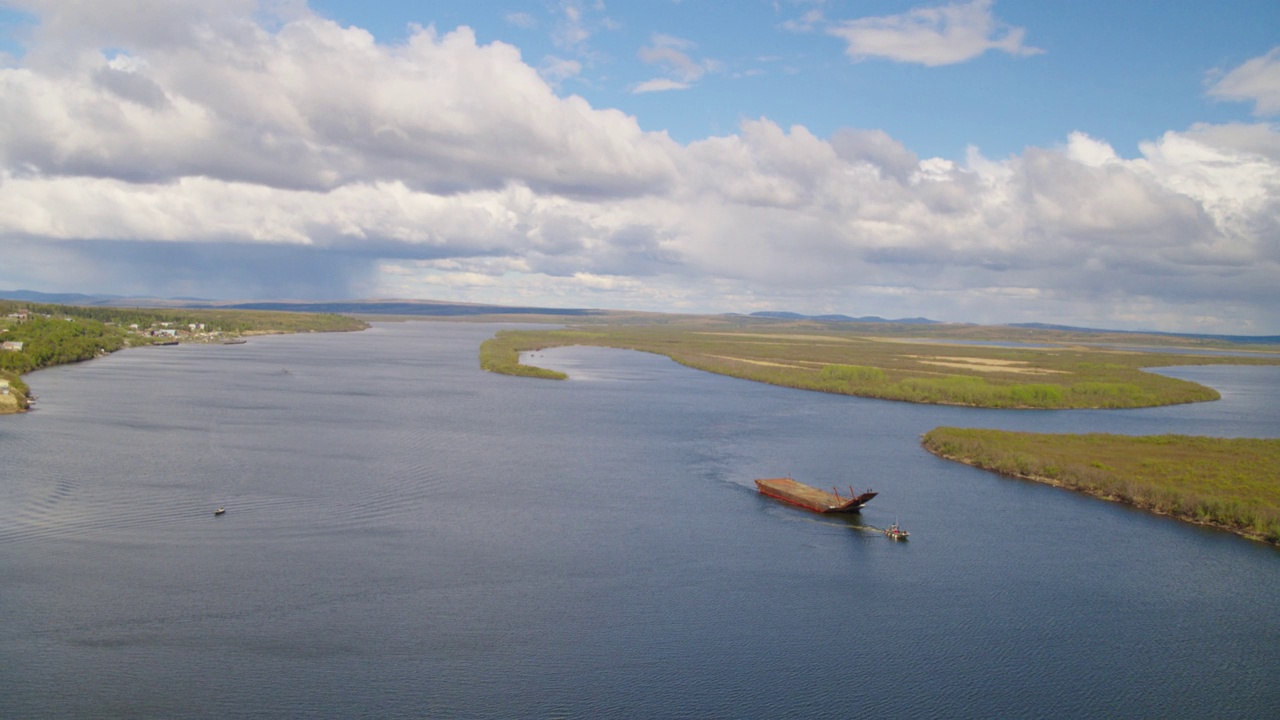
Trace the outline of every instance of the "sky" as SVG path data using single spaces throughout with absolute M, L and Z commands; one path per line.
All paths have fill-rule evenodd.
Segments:
M 775 311 L 988 323 L 1039 322 L 1121 329 L 1280 335 L 1280 4 L 1272 0 L 978 0 L 943 2 L 872 0 L 513 0 L 509 2 L 302 0 L 0 0 L 0 290 L 223 299 L 404 299 L 700 313 Z

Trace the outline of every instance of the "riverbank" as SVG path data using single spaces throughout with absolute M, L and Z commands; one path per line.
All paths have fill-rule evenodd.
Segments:
M 330 314 L 240 310 L 185 310 L 45 305 L 0 301 L 0 336 L 4 341 L 0 359 L 0 415 L 25 412 L 34 398 L 21 376 L 40 369 L 94 359 L 128 347 L 189 342 L 204 343 L 240 343 L 246 336 L 308 332 L 340 332 L 366 329 L 370 325 L 362 320 Z
M 1104 434 L 1047 434 L 978 429 L 939 427 L 922 436 L 923 448 L 940 457 L 1012 477 L 1061 487 L 1191 523 L 1219 528 L 1247 538 L 1280 546 L 1280 439 L 1238 439 L 1175 435 L 1131 436 Z

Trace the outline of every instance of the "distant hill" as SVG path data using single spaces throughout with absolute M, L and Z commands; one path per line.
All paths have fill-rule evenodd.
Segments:
M 24 290 L 0 291 L 0 299 L 43 304 L 58 304 L 83 306 L 154 307 L 197 309 L 239 309 L 326 313 L 453 317 L 501 314 L 510 315 L 586 316 L 604 314 L 604 311 L 575 308 L 550 308 L 438 302 L 426 300 L 360 300 L 315 302 L 307 301 L 258 301 L 238 302 L 186 297 L 172 298 L 144 298 L 107 295 L 90 295 L 75 293 L 46 293 Z
M 774 311 L 763 311 L 749 314 L 753 317 L 776 319 L 801 320 L 811 320 L 831 322 L 889 323 L 902 324 L 937 324 L 941 322 L 922 317 L 895 319 L 887 319 L 877 316 L 853 317 L 841 314 L 807 315 L 792 312 Z
M 429 301 L 346 301 L 342 302 L 252 302 L 219 304 L 213 307 L 232 309 L 287 311 L 324 313 L 394 315 L 451 317 L 502 314 L 567 316 L 584 316 L 604 314 L 603 311 L 577 308 L 550 308 L 448 303 Z
M 1041 323 L 1010 323 L 1008 327 L 1087 333 L 1127 334 L 1132 335 L 1147 335 L 1165 337 L 1220 341 L 1249 344 L 1280 344 L 1280 336 L 1255 336 L 1212 334 L 1182 333 L 1149 331 L 1112 330 Z
M 4 299 L 43 304 L 81 305 L 108 305 L 121 298 L 120 296 L 100 295 L 88 295 L 77 293 L 47 293 L 25 290 L 17 290 L 13 291 L 0 291 L 0 299 Z

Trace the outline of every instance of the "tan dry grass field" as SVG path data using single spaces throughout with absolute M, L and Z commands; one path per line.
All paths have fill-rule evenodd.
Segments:
M 1030 367 L 1029 361 L 1002 360 L 989 358 L 968 358 L 948 356 L 921 356 L 907 355 L 907 357 L 918 359 L 921 363 L 935 366 L 946 367 L 985 373 L 1043 374 L 1067 374 L 1066 371 L 1043 368 Z
M 755 338 L 778 341 L 784 341 L 789 343 L 802 344 L 806 342 L 853 342 L 852 338 L 836 336 L 797 334 L 744 333 L 740 332 L 700 332 L 695 334 L 729 337 L 736 337 Z

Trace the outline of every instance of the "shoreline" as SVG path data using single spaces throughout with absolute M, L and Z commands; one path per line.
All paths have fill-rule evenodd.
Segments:
M 25 414 L 37 398 L 23 377 L 44 369 L 90 361 L 131 348 L 188 344 L 211 345 L 241 345 L 253 337 L 322 332 L 354 332 L 370 328 L 368 321 L 339 315 L 261 311 L 226 312 L 215 310 L 193 310 L 177 320 L 165 311 L 153 309 L 109 309 L 54 305 L 28 305 L 19 324 L 9 321 L 0 327 L 6 334 L 12 327 L 25 328 L 29 321 L 38 329 L 26 333 L 22 339 L 27 344 L 43 341 L 46 352 L 51 345 L 54 355 L 40 355 L 41 361 L 8 363 L 0 376 L 0 416 Z M 140 323 L 153 316 L 150 331 L 140 330 Z M 78 335 L 65 332 L 73 321 L 80 330 Z M 68 323 L 51 323 L 53 317 L 64 318 Z M 165 328 L 165 335 L 156 335 L 155 327 Z M 22 353 L 23 342 L 17 342 L 16 352 Z M 123 324 L 143 315 L 139 323 Z M 86 348 L 85 335 L 91 336 Z M 206 323 L 215 327 L 205 331 Z M 218 328 L 230 324 L 228 329 Z
M 966 465 L 1007 478 L 1032 482 L 1068 490 L 1083 495 L 1105 501 L 1119 504 L 1157 516 L 1167 517 L 1182 522 L 1227 532 L 1249 540 L 1280 548 L 1280 541 L 1271 541 L 1259 533 L 1251 532 L 1246 528 L 1206 519 L 1199 518 L 1183 513 L 1161 509 L 1150 502 L 1144 502 L 1127 497 L 1092 489 L 1045 476 L 1027 473 L 1005 471 L 986 466 L 976 460 L 937 451 L 922 443 L 925 450 L 942 459 Z

